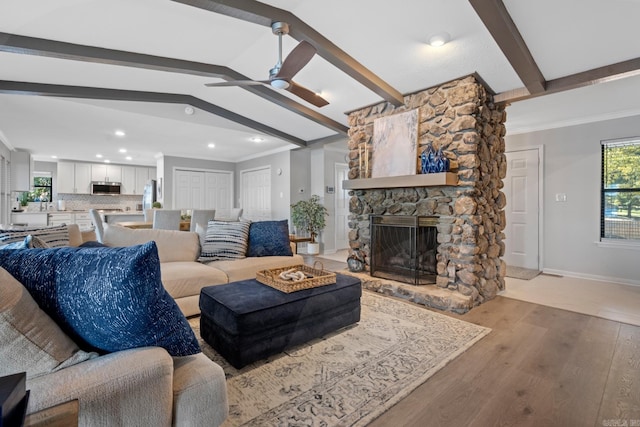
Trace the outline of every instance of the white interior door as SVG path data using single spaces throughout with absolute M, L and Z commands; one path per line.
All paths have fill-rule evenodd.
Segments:
M 233 172 L 217 172 L 186 170 L 175 170 L 174 178 L 175 182 L 175 187 L 174 208 L 179 209 L 214 209 L 225 216 L 229 215 L 232 205 L 233 189 L 232 191 Z
M 271 167 L 256 169 L 241 172 L 241 206 L 243 210 L 243 217 L 255 221 L 271 219 Z
M 506 208 L 505 251 L 504 260 L 509 265 L 533 269 L 539 269 L 539 234 L 540 230 L 539 223 L 539 171 L 540 157 L 538 148 L 527 150 L 508 152 L 506 154 L 508 164 L 507 169 L 507 175 L 504 181 L 504 191 L 507 201 Z
M 191 171 L 190 174 L 190 185 L 189 189 L 190 193 L 189 200 L 190 198 L 190 204 L 185 206 L 181 205 L 178 205 L 177 208 L 188 209 L 203 209 L 204 207 L 205 182 L 204 177 L 204 172 Z
M 191 206 L 191 193 L 190 189 L 191 179 L 191 172 L 183 170 L 176 170 L 174 177 L 175 183 L 175 189 L 174 206 L 182 208 Z
M 232 173 L 216 172 L 205 172 L 205 209 L 216 209 L 217 215 L 219 217 L 229 216 L 232 205 Z
M 343 189 L 342 182 L 348 179 L 348 165 L 344 164 L 335 164 L 335 234 L 336 250 L 344 249 L 349 247 L 348 235 L 349 229 L 348 225 L 349 205 L 349 201 L 348 190 Z

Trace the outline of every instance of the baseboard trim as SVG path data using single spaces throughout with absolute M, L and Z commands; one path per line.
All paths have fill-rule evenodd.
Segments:
M 623 278 L 605 276 L 593 275 L 575 272 L 545 268 L 542 271 L 543 274 L 548 274 L 571 277 L 575 278 L 605 282 L 627 285 L 636 286 L 640 286 L 640 280 L 634 280 Z

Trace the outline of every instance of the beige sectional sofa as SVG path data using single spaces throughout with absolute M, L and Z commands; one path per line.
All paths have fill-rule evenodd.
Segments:
M 82 351 L 50 316 L 41 310 L 26 288 L 5 270 L 0 269 L 0 376 L 27 371 L 27 388 L 30 392 L 27 413 L 33 414 L 77 399 L 79 407 L 78 425 L 87 427 L 98 426 L 197 426 L 208 427 L 221 425 L 228 415 L 228 408 L 225 375 L 223 369 L 202 353 L 174 358 L 162 347 L 143 347 L 123 350 L 101 355 Z M 69 246 L 77 246 L 96 237 L 91 233 L 81 233 L 76 225 L 69 225 Z
M 130 246 L 145 243 L 152 240 L 156 242 L 161 264 L 161 276 L 164 287 L 175 300 L 186 317 L 200 314 L 199 303 L 200 290 L 206 286 L 224 284 L 235 281 L 255 278 L 256 272 L 264 269 L 282 267 L 303 264 L 304 260 L 301 255 L 281 256 L 250 257 L 235 260 L 213 261 L 206 263 L 197 262 L 200 251 L 200 242 L 199 235 L 194 232 L 148 229 L 129 229 L 121 226 L 105 224 L 103 243 L 108 246 Z

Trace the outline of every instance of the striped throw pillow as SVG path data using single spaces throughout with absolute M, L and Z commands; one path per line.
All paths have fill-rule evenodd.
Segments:
M 209 221 L 206 233 L 201 244 L 201 253 L 198 261 L 203 262 L 222 260 L 228 260 L 245 258 L 247 250 L 250 221 L 231 222 L 217 221 Z
M 23 241 L 27 236 L 38 237 L 39 241 L 43 242 L 51 248 L 69 246 L 69 233 L 67 225 L 59 225 L 61 226 L 32 228 L 10 229 L 0 229 L 0 247 L 11 243 Z

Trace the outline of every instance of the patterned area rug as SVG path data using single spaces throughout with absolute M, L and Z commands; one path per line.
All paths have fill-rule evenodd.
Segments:
M 224 426 L 364 426 L 402 399 L 436 372 L 487 334 L 489 329 L 433 312 L 413 304 L 364 291 L 362 299 L 362 315 L 359 323 L 271 358 L 237 370 L 230 365 L 199 337 L 199 318 L 189 319 L 205 354 L 224 368 L 227 379 L 230 415 Z

